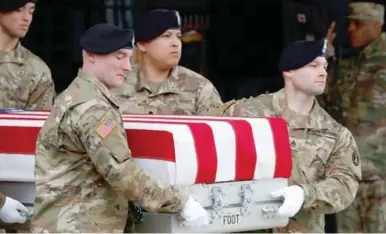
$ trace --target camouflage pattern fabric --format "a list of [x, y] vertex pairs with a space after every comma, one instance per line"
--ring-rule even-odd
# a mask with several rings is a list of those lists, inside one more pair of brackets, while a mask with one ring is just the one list
[[316, 101], [310, 114], [307, 116], [299, 114], [291, 110], [287, 107], [284, 90], [283, 89], [275, 93], [269, 94], [264, 94], [257, 97], [228, 102], [221, 108], [212, 109], [207, 115], [215, 115], [249, 117], [270, 117], [274, 116], [284, 118], [288, 124], [291, 148], [293, 157], [293, 166], [292, 175], [289, 182], [292, 185], [299, 185], [305, 190], [305, 200], [302, 208], [294, 218], [307, 229], [310, 233], [317, 232], [324, 232], [324, 214], [333, 213], [341, 211], [348, 207], [353, 200], [357, 192], [358, 184], [361, 179], [361, 160], [358, 152], [356, 143], [351, 133], [347, 129], [337, 122], [323, 109], [319, 105]]
[[188, 198], [186, 193], [169, 185], [160, 182], [141, 170], [132, 159], [119, 109], [117, 98], [98, 80], [89, 74], [79, 71], [78, 75], [67, 89], [59, 95], [50, 114], [38, 136], [36, 151], [35, 173], [36, 185], [35, 212], [32, 220], [33, 232], [82, 232], [87, 233], [106, 232], [122, 232], [126, 221], [128, 209], [128, 199], [153, 212], [177, 212], [181, 211]]
[[[378, 39], [366, 47], [356, 59], [351, 61], [346, 62], [345, 67], [343, 67], [336, 87], [330, 88], [326, 94], [331, 99], [342, 100], [335, 104], [341, 109], [342, 117], [342, 122], [353, 134], [358, 145], [358, 149], [362, 157], [363, 186], [367, 187], [371, 187], [370, 183], [377, 183], [378, 187], [372, 186], [372, 190], [376, 190], [377, 197], [370, 198], [365, 190], [360, 189], [353, 206], [344, 211], [337, 214], [339, 222], [338, 224], [340, 232], [386, 232], [383, 223], [386, 216], [382, 216], [378, 211], [369, 207], [384, 206], [382, 201], [386, 196], [386, 136], [385, 132], [386, 126], [386, 34], [382, 33]], [[364, 221], [370, 219], [375, 220], [379, 218], [378, 222], [381, 226], [371, 225], [361, 225]], [[357, 225], [346, 225], [353, 220]], [[366, 228], [366, 230], [356, 228]], [[346, 216], [348, 220], [345, 221]]]
[[222, 105], [221, 97], [216, 89], [211, 82], [199, 74], [181, 66], [177, 66], [173, 68], [168, 79], [161, 83], [154, 83], [147, 80], [146, 79], [138, 66], [134, 66], [132, 71], [127, 74], [125, 85], [118, 89], [114, 90], [120, 97], [121, 112], [132, 113], [133, 109], [139, 111], [139, 113], [160, 114], [191, 115], [200, 115], [200, 113], [206, 111], [210, 108]]
[[338, 232], [343, 233], [385, 233], [386, 227], [385, 219], [386, 215], [386, 202], [382, 202], [386, 198], [385, 180], [378, 180], [370, 183], [364, 182], [360, 183], [357, 196], [351, 205], [346, 209], [342, 212], [338, 213], [337, 216]]
[[354, 19], [362, 21], [365, 20], [373, 20], [378, 21], [383, 23], [384, 21], [384, 16], [385, 10], [383, 5], [375, 3], [376, 2], [357, 1], [359, 2], [351, 2], [348, 7], [348, 14], [347, 18], [350, 19]]
[[4, 194], [0, 193], [0, 210], [2, 208], [5, 202], [6, 198], [6, 196]]
[[19, 43], [15, 50], [8, 52], [0, 51], [0, 108], [15, 108], [22, 109], [45, 110], [51, 109], [55, 96], [55, 92], [54, 83], [52, 79], [50, 70], [44, 61], [27, 49], [25, 48]]

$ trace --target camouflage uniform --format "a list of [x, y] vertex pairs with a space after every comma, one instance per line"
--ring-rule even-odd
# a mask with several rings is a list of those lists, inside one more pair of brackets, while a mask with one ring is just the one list
[[310, 115], [306, 116], [293, 112], [287, 107], [284, 90], [283, 89], [275, 93], [269, 94], [264, 94], [254, 98], [244, 99], [226, 103], [222, 111], [213, 111], [207, 114], [214, 115], [252, 117], [271, 117], [273, 116], [282, 117], [287, 121], [289, 130], [291, 148], [293, 156], [293, 166], [292, 175], [289, 182], [292, 185], [299, 185], [305, 190], [305, 200], [302, 209], [294, 218], [311, 232], [324, 232], [324, 214], [332, 213], [341, 211], [347, 207], [353, 200], [356, 194], [358, 187], [358, 183], [361, 178], [361, 165], [360, 158], [355, 141], [351, 133], [344, 127], [338, 123], [323, 110], [316, 101]]
[[89, 74], [79, 71], [78, 75], [66, 91], [58, 96], [53, 109], [40, 132], [37, 140], [35, 174], [36, 178], [36, 186], [35, 213], [33, 219], [34, 232], [40, 232], [46, 230], [50, 232], [122, 232], [126, 221], [128, 200], [134, 201], [149, 211], [164, 212], [179, 212], [183, 207], [188, 197], [184, 192], [155, 180], [148, 174], [142, 171], [131, 158], [116, 96], [111, 93], [101, 82]]
[[197, 73], [186, 68], [179, 66], [174, 67], [171, 72], [170, 77], [162, 83], [158, 84], [146, 80], [139, 68], [139, 66], [135, 66], [131, 72], [127, 74], [125, 85], [116, 90], [120, 98], [121, 112], [133, 112], [134, 109], [139, 113], [162, 114], [199, 115], [210, 108], [222, 105], [221, 97], [216, 89], [210, 81]]
[[6, 198], [6, 196], [4, 194], [0, 193], [0, 210], [2, 208], [5, 202]]
[[7, 52], [0, 51], [0, 78], [2, 76], [0, 90], [0, 108], [8, 108], [49, 110], [52, 107], [55, 95], [55, 89], [50, 70], [44, 61], [23, 46], [19, 43], [15, 50]]
[[378, 39], [364, 49], [356, 61], [352, 63], [351, 72], [342, 79], [342, 84], [348, 84], [350, 79], [350, 86], [343, 94], [342, 107], [344, 115], [344, 123], [352, 132], [357, 142], [360, 153], [363, 159], [363, 181], [360, 185], [357, 197], [349, 208], [343, 212], [337, 215], [339, 230], [343, 232], [386, 232], [386, 202], [381, 202], [386, 196], [386, 136], [382, 131], [386, 126], [386, 34], [384, 32]]
[[[360, 183], [357, 196], [351, 205], [345, 210], [337, 214], [338, 231], [347, 233], [354, 232], [372, 232], [370, 233], [386, 232], [386, 202], [382, 202], [386, 197], [386, 133], [385, 135], [386, 124], [386, 34], [382, 33], [380, 37], [363, 49], [358, 57], [352, 60], [344, 61], [343, 67], [338, 67], [341, 72], [336, 86], [329, 89], [326, 95], [331, 100], [339, 100], [336, 106], [340, 108], [342, 122], [353, 134], [358, 145], [358, 149], [362, 158], [362, 167], [363, 181]], [[365, 19], [370, 19], [383, 21], [383, 10], [378, 8], [373, 5], [365, 3], [350, 4], [350, 9], [349, 18], [354, 18], [358, 20]]]

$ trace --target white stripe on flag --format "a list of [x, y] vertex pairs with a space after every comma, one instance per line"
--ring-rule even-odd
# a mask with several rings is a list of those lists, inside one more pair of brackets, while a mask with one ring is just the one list
[[45, 121], [43, 120], [8, 120], [0, 119], [0, 126], [6, 126], [23, 127], [41, 127], [43, 126]]
[[251, 124], [253, 132], [254, 142], [256, 147], [257, 155], [257, 161], [255, 169], [254, 178], [255, 179], [269, 178], [273, 178], [275, 170], [276, 158], [276, 153], [274, 143], [273, 133], [268, 119], [259, 118], [255, 119], [246, 119]]
[[[176, 159], [176, 178], [175, 185], [190, 185], [195, 183], [198, 168], [196, 152], [194, 141], [192, 134], [188, 126], [184, 125], [159, 124], [149, 123], [133, 123], [125, 122], [124, 125], [125, 129], [135, 129], [158, 130], [163, 130], [172, 133], [174, 139], [174, 143]], [[142, 143], [146, 145], [146, 142]], [[150, 141], [154, 139], [149, 139]]]
[[35, 182], [34, 170], [35, 164], [35, 159], [34, 155], [12, 154], [0, 154], [0, 181], [24, 182]]

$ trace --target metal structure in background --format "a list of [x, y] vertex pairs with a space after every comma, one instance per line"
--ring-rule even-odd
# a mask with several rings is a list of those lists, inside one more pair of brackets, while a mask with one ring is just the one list
[[109, 23], [125, 28], [133, 28], [134, 26], [134, 17], [135, 9], [134, 4], [135, 0], [104, 0], [105, 7], [106, 11], [106, 22]]

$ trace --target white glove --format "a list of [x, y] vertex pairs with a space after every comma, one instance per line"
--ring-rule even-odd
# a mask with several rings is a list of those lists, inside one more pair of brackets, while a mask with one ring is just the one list
[[207, 211], [196, 201], [191, 197], [190, 196], [188, 200], [186, 203], [184, 208], [180, 213], [181, 217], [184, 219], [183, 224], [186, 227], [199, 227], [204, 226], [209, 224], [209, 217]]
[[6, 198], [5, 202], [3, 206], [0, 210], [0, 219], [5, 223], [23, 223], [25, 222], [27, 218], [26, 216], [22, 216], [20, 212], [27, 214], [31, 212], [22, 204], [20, 202], [9, 197], [6, 197]]
[[271, 197], [276, 198], [282, 197], [284, 198], [284, 202], [278, 211], [278, 215], [284, 217], [292, 217], [298, 213], [302, 206], [304, 201], [304, 190], [300, 186], [294, 185], [295, 186], [290, 186], [280, 190], [271, 193]]

